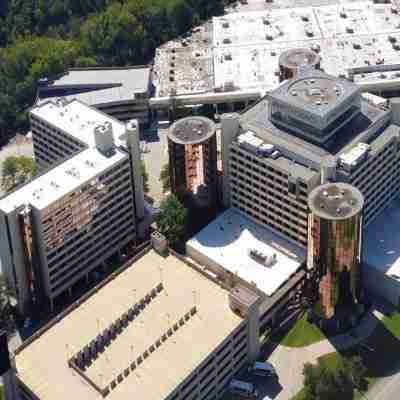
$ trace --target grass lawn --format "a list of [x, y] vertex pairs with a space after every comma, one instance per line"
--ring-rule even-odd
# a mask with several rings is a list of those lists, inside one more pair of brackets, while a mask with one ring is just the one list
[[4, 390], [3, 386], [0, 386], [0, 400], [5, 400], [4, 391]]
[[[386, 317], [378, 323], [376, 328], [369, 338], [363, 341], [362, 344], [340, 353], [330, 353], [320, 358], [320, 361], [332, 370], [337, 369], [343, 357], [349, 357], [358, 354], [362, 357], [364, 364], [367, 368], [366, 378], [369, 384], [369, 388], [380, 378], [392, 375], [394, 371], [398, 370], [399, 366], [400, 342], [400, 315], [397, 313], [390, 317]], [[292, 400], [304, 400], [304, 390], [298, 393]], [[354, 400], [363, 400], [362, 393], [355, 392]]]
[[304, 347], [323, 340], [325, 339], [325, 336], [321, 330], [317, 326], [313, 324], [308, 322], [306, 314], [301, 318], [296, 323], [284, 337], [280, 343], [281, 345], [289, 347]]
[[391, 316], [385, 316], [382, 321], [382, 322], [385, 326], [392, 334], [398, 338], [400, 338], [400, 313], [396, 312]]

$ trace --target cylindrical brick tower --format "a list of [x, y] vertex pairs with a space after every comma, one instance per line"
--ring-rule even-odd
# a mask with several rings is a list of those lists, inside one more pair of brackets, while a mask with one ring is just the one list
[[196, 116], [192, 116], [178, 120], [170, 128], [168, 135], [169, 158], [171, 187], [172, 192], [176, 194], [190, 194], [195, 201], [196, 205], [202, 207], [211, 206], [215, 206], [217, 201], [217, 155], [216, 132], [215, 124], [210, 119]]
[[345, 183], [327, 183], [316, 188], [309, 194], [308, 203], [310, 211], [308, 233], [308, 255], [307, 266], [310, 274], [318, 285], [319, 299], [316, 305], [319, 314], [328, 319], [334, 316], [338, 306], [357, 303], [360, 295], [361, 276], [360, 272], [362, 241], [362, 213], [364, 201], [363, 196], [357, 188]]

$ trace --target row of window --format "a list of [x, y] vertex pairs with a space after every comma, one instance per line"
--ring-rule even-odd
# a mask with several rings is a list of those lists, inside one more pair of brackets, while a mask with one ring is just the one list
[[307, 195], [297, 198], [293, 198], [288, 196], [288, 185], [283, 186], [279, 185], [279, 186], [269, 181], [262, 178], [260, 180], [263, 184], [262, 186], [250, 180], [244, 171], [239, 168], [231, 172], [231, 177], [238, 182], [239, 181], [248, 186], [248, 189], [255, 189], [263, 191], [270, 189], [270, 188], [275, 191], [268, 191], [272, 196], [276, 197], [283, 201], [291, 204], [295, 208], [307, 213]]
[[[91, 230], [85, 230], [80, 237], [80, 241], [73, 246], [65, 246], [65, 253], [62, 258], [62, 263], [58, 264], [54, 261], [49, 266], [50, 282], [54, 283], [63, 270], [80, 258], [83, 252], [86, 252], [99, 241], [98, 239], [100, 232], [103, 238], [114, 229], [117, 225], [121, 223], [121, 220], [127, 221], [134, 225], [132, 203], [128, 202], [127, 204], [121, 204], [118, 210], [119, 212], [114, 215], [112, 219], [103, 219], [102, 224], [95, 229]], [[131, 211], [132, 218], [122, 218], [124, 214], [128, 216]]]
[[259, 223], [260, 222], [269, 227], [271, 227], [277, 231], [282, 233], [289, 238], [300, 244], [304, 246], [307, 244], [307, 239], [305, 235], [304, 235], [296, 229], [294, 229], [288, 226], [285, 227], [281, 224], [275, 222], [273, 218], [266, 213], [261, 211], [264, 217], [257, 215], [254, 211], [252, 206], [245, 203], [234, 198], [232, 198], [232, 206], [236, 208], [249, 216]]
[[68, 286], [70, 286], [88, 272], [88, 267], [91, 271], [99, 266], [104, 260], [106, 255], [111, 252], [116, 252], [118, 248], [120, 248], [121, 244], [125, 244], [135, 232], [135, 226], [128, 220], [124, 223], [119, 225], [119, 229], [114, 230], [110, 235], [106, 236], [101, 240], [98, 240], [96, 245], [90, 251], [90, 255], [88, 258], [86, 254], [82, 254], [81, 260], [78, 259], [75, 264], [68, 268], [68, 273], [64, 275], [62, 280], [58, 281], [58, 283], [51, 288], [52, 292], [55, 293], [69, 281], [71, 281]]
[[[297, 226], [300, 224], [303, 228], [307, 228], [307, 215], [304, 213], [294, 211], [288, 207], [283, 204], [288, 204], [288, 201], [285, 201], [278, 196], [273, 194], [268, 191], [269, 197], [268, 197], [263, 194], [254, 192], [240, 184], [238, 184], [239, 189], [233, 186], [231, 190], [232, 190], [232, 197], [236, 197], [239, 202], [241, 197], [242, 197], [250, 202], [255, 210], [263, 209], [271, 212], [275, 215], [282, 217], [284, 216], [287, 220]], [[277, 197], [280, 201], [276, 201]]]
[[[231, 156], [231, 159], [237, 161], [241, 164], [245, 164], [248, 170], [252, 170], [261, 174], [264, 175], [270, 171], [274, 174], [276, 179], [276, 175], [283, 178], [281, 181], [284, 184], [288, 179], [288, 174], [277, 169], [271, 166], [267, 161], [245, 151], [245, 150], [238, 147], [231, 147], [231, 153], [237, 155], [242, 158], [238, 160], [235, 156]], [[301, 181], [298, 183], [305, 193], [307, 189], [307, 184]], [[250, 163], [247, 163], [242, 159], [244, 157]], [[262, 170], [258, 169], [257, 166], [261, 166]]]

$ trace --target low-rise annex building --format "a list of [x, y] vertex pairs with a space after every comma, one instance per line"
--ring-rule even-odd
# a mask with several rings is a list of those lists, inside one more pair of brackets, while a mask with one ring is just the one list
[[147, 124], [150, 118], [149, 107], [149, 99], [153, 92], [151, 80], [151, 70], [149, 66], [116, 67], [103, 68], [101, 67], [87, 68], [76, 68], [68, 70], [65, 74], [52, 78], [43, 78], [39, 80], [37, 105], [49, 99], [54, 99], [63, 97], [68, 100], [77, 99], [106, 113], [122, 121], [127, 121], [131, 119], [137, 119], [140, 124]]

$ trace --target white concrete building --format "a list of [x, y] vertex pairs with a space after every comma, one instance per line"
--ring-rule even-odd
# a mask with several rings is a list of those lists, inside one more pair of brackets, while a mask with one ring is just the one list
[[19, 308], [22, 313], [27, 311], [32, 300], [43, 301], [52, 307], [55, 299], [66, 291], [71, 291], [74, 284], [82, 279], [88, 279], [88, 274], [129, 243], [134, 243], [138, 233], [137, 227], [144, 215], [143, 188], [140, 165], [139, 138], [138, 124], [134, 121], [124, 124], [76, 100], [68, 101], [60, 100], [56, 102], [49, 101], [31, 109], [31, 117], [35, 157], [42, 174], [0, 199], [0, 253], [3, 270], [11, 286], [16, 291]]

